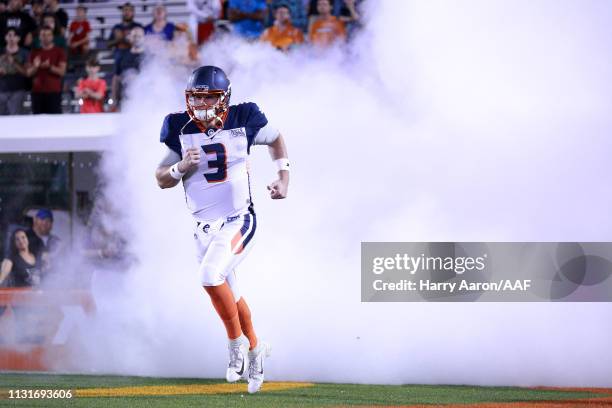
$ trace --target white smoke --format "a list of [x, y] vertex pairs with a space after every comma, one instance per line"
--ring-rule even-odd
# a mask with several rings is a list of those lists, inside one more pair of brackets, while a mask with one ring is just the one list
[[[271, 201], [264, 187], [276, 177], [265, 148], [254, 148], [252, 161], [254, 200], [259, 219], [256, 247], [238, 270], [242, 291], [252, 310], [257, 333], [273, 344], [273, 355], [267, 366], [267, 379], [376, 383], [437, 383], [507, 385], [612, 386], [611, 304], [515, 303], [471, 303], [465, 304], [397, 303], [360, 303], [360, 241], [571, 241], [610, 240], [609, 213], [612, 203], [612, 190], [604, 175], [609, 174], [611, 84], [610, 45], [612, 4], [604, 1], [390, 1], [368, 1], [363, 11], [366, 27], [349, 47], [323, 53], [304, 48], [287, 55], [260, 44], [248, 44], [227, 37], [202, 49], [202, 63], [224, 68], [232, 81], [232, 102], [256, 101], [286, 138], [293, 169], [288, 200]], [[183, 91], [188, 70], [158, 61], [147, 66], [131, 88], [122, 119], [122, 132], [117, 135], [105, 167], [109, 196], [126, 214], [121, 220], [138, 263], [125, 277], [98, 274], [95, 285], [99, 313], [84, 337], [78, 364], [93, 371], [143, 375], [222, 377], [227, 358], [225, 332], [200, 284], [194, 259], [193, 228], [180, 187], [165, 191], [157, 188], [153, 173], [164, 150], [157, 138], [164, 114], [183, 109]]]

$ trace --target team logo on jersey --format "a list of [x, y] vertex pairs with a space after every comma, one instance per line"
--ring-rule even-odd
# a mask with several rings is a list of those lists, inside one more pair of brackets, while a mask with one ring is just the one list
[[205, 224], [202, 228], [204, 233], [208, 233], [210, 228], [210, 225], [209, 224]]
[[244, 132], [243, 128], [239, 128], [237, 129], [230, 129], [231, 135], [233, 137], [237, 137], [244, 136], [245, 133]]
[[207, 130], [206, 133], [209, 137], [212, 137], [217, 131], [217, 129], [211, 128]]

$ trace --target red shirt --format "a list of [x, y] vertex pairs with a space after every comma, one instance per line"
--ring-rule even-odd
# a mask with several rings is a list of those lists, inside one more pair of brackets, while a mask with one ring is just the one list
[[88, 89], [93, 92], [97, 93], [101, 93], [103, 95], [103, 99], [98, 100], [91, 98], [87, 97], [83, 98], [83, 104], [80, 109], [80, 113], [98, 113], [103, 112], [103, 102], [107, 87], [106, 82], [102, 79], [99, 78], [95, 79], [85, 78], [79, 80], [77, 87], [78, 91], [83, 91], [84, 89]]
[[[62, 77], [50, 71], [50, 67], [45, 68], [39, 67], [33, 78], [32, 85], [32, 92], [39, 93], [57, 93], [62, 91]], [[29, 63], [32, 64], [36, 57], [40, 58], [41, 64], [48, 60], [51, 66], [57, 66], [62, 62], [66, 63], [66, 52], [61, 48], [54, 46], [48, 50], [42, 49], [36, 49], [31, 52], [29, 58]]]
[[86, 37], [86, 36], [91, 30], [90, 23], [86, 20], [81, 21], [74, 21], [70, 24], [69, 31], [72, 35], [71, 39], [71, 43], [81, 40]]

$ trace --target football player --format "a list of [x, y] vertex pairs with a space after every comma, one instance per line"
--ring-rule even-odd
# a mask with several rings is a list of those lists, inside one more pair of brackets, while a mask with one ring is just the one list
[[[255, 103], [230, 104], [231, 84], [225, 73], [216, 66], [205, 66], [195, 69], [189, 78], [185, 94], [187, 111], [166, 115], [161, 131], [161, 142], [167, 146], [167, 152], [155, 173], [160, 188], [174, 188], [182, 179], [188, 208], [195, 219], [195, 232], [201, 281], [226, 329], [229, 342], [229, 363], [226, 374], [227, 381], [234, 382], [247, 376], [249, 393], [258, 392], [264, 380], [264, 358], [271, 354], [269, 345], [259, 340], [252, 325], [250, 310], [238, 287], [235, 269], [252, 247], [257, 225], [251, 195], [249, 179], [248, 156], [253, 145], [267, 145], [272, 159], [278, 168], [278, 179], [267, 186], [271, 199], [284, 199], [287, 195], [289, 176], [289, 163], [283, 136], [271, 125]], [[241, 340], [242, 333], [248, 340], [248, 352]]]

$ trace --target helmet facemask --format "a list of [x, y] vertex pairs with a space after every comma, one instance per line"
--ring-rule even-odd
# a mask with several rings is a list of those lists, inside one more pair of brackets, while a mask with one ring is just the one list
[[220, 90], [211, 90], [193, 89], [185, 91], [187, 111], [193, 121], [201, 127], [206, 128], [222, 128], [227, 115], [231, 88], [226, 91]]

